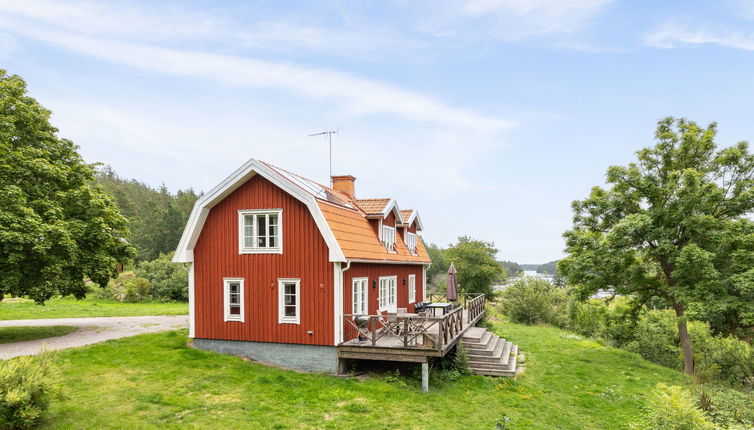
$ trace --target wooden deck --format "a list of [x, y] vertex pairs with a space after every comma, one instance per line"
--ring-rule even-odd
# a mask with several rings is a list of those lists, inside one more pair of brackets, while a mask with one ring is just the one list
[[338, 358], [349, 359], [413, 362], [426, 362], [429, 357], [442, 357], [452, 349], [469, 329], [473, 327], [484, 316], [485, 295], [466, 295], [461, 301], [461, 306], [441, 316], [359, 315], [344, 315], [344, 322], [348, 328], [345, 341], [338, 345]]

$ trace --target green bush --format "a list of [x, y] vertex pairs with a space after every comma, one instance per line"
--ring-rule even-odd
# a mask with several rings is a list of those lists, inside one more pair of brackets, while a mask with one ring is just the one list
[[150, 291], [150, 285], [148, 280], [144, 278], [135, 276], [134, 272], [128, 271], [124, 271], [115, 279], [111, 280], [105, 288], [101, 289], [97, 292], [97, 296], [104, 299], [114, 300], [133, 303], [151, 300]]
[[713, 423], [720, 428], [731, 429], [750, 429], [754, 427], [754, 392], [749, 391], [745, 392], [719, 386], [703, 385], [699, 385], [696, 389], [696, 393], [699, 398], [698, 402], [699, 406]]
[[689, 324], [689, 331], [695, 350], [695, 360], [696, 372], [703, 382], [712, 381], [722, 381], [732, 385], [739, 386], [745, 385], [750, 378], [754, 377], [754, 349], [751, 345], [732, 336], [725, 337], [712, 335], [711, 329], [707, 323], [695, 321]]
[[633, 340], [624, 346], [625, 349], [638, 354], [649, 361], [668, 367], [676, 369], [682, 368], [682, 358], [679, 344], [677, 326], [675, 314], [671, 311], [664, 310], [662, 311], [650, 311], [643, 313], [637, 322]]
[[46, 416], [52, 400], [61, 398], [61, 393], [58, 381], [58, 371], [52, 364], [54, 356], [51, 352], [45, 352], [36, 356], [23, 356], [0, 362], [0, 428], [17, 429], [31, 428], [40, 424]]
[[135, 277], [128, 280], [123, 284], [125, 288], [122, 301], [132, 303], [144, 301], [150, 299], [150, 285], [147, 279], [139, 277]]
[[598, 300], [591, 300], [584, 302], [573, 299], [569, 305], [569, 328], [578, 333], [585, 336], [595, 338], [604, 338], [606, 315], [609, 311], [608, 306]]
[[645, 416], [638, 422], [633, 424], [633, 429], [650, 430], [713, 430], [715, 427], [700, 408], [695, 405], [691, 395], [678, 386], [669, 386], [661, 383], [656, 386], [655, 390], [648, 398]]
[[500, 297], [504, 313], [514, 322], [528, 324], [548, 324], [560, 327], [567, 327], [568, 315], [568, 303], [566, 291], [556, 287], [546, 280], [530, 277], [525, 277], [518, 280], [503, 291]]
[[155, 260], [142, 262], [137, 266], [136, 275], [148, 280], [151, 296], [154, 300], [163, 301], [188, 301], [188, 272], [184, 264], [172, 263], [172, 253], [169, 254], [162, 254]]
[[[602, 302], [594, 300], [583, 303], [573, 301], [569, 307], [569, 328], [581, 334], [602, 340], [606, 343], [638, 354], [649, 361], [682, 371], [682, 355], [680, 350], [676, 314], [671, 310], [643, 310], [635, 324], [630, 314], [631, 308], [627, 300], [619, 298], [609, 306]], [[754, 380], [754, 349], [751, 345], [732, 336], [726, 337], [714, 336], [706, 322], [689, 321], [688, 327], [695, 354], [695, 363], [697, 378], [703, 382], [720, 381], [736, 386], [745, 386]]]

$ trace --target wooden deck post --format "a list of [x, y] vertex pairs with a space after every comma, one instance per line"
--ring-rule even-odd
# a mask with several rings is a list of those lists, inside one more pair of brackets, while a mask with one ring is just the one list
[[421, 364], [422, 368], [422, 392], [428, 392], [429, 390], [429, 372], [428, 361], [427, 363], [426, 361]]

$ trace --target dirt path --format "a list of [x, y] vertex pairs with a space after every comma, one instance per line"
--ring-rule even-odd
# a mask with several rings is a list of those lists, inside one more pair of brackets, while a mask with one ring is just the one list
[[69, 334], [58, 337], [6, 344], [0, 344], [0, 359], [6, 359], [18, 356], [38, 354], [44, 348], [54, 350], [81, 346], [109, 340], [147, 333], [179, 329], [188, 327], [188, 316], [184, 315], [166, 316], [105, 317], [16, 320], [0, 321], [0, 327], [25, 326], [76, 326], [77, 330]]

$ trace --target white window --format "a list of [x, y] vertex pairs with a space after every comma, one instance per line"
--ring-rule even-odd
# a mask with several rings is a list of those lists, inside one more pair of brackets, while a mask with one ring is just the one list
[[279, 323], [281, 324], [285, 323], [300, 324], [300, 279], [278, 279], [279, 307]]
[[412, 303], [416, 301], [416, 276], [415, 274], [411, 274], [409, 275], [408, 276], [408, 303]]
[[417, 237], [415, 233], [407, 232], [406, 237], [406, 244], [409, 250], [412, 254], [416, 254], [417, 242]]
[[394, 247], [395, 241], [395, 228], [390, 226], [382, 225], [382, 242], [384, 246], [385, 246], [387, 250], [392, 252]]
[[268, 210], [245, 210], [239, 211], [239, 253], [243, 254], [254, 253], [282, 253], [282, 209], [272, 209]]
[[244, 322], [244, 278], [224, 278], [224, 321], [235, 321]]
[[352, 281], [352, 313], [357, 314], [364, 315], [368, 314], [368, 278], [354, 278]]
[[380, 277], [379, 280], [378, 302], [379, 310], [383, 311], [386, 310], [390, 312], [397, 312], [396, 295], [397, 276], [391, 276], [389, 277]]

